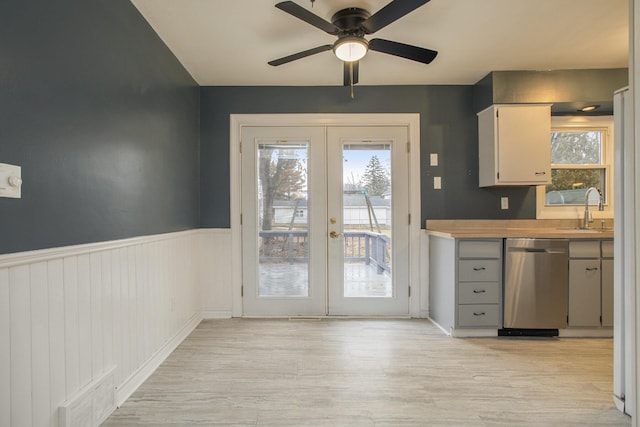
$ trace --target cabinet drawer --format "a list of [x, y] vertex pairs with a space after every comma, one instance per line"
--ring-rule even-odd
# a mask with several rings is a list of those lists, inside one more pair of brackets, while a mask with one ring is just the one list
[[614, 256], [614, 248], [613, 241], [611, 240], [603, 240], [601, 243], [602, 253], [602, 257], [605, 258], [613, 258]]
[[463, 327], [499, 327], [499, 304], [476, 304], [472, 305], [458, 305], [458, 326]]
[[462, 282], [490, 282], [494, 281], [498, 282], [500, 278], [500, 273], [501, 265], [499, 260], [460, 260], [458, 270], [459, 275], [458, 279]]
[[459, 288], [458, 301], [459, 304], [498, 304], [500, 301], [499, 286], [499, 282], [467, 282], [463, 283], [460, 283], [458, 287]]
[[600, 258], [600, 241], [569, 241], [569, 258]]
[[502, 250], [502, 246], [501, 241], [470, 241], [463, 240], [459, 242], [459, 258], [500, 258]]

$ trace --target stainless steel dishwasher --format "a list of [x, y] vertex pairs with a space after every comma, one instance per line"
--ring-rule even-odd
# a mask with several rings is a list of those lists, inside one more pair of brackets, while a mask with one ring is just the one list
[[[536, 330], [550, 330], [563, 328], [567, 327], [568, 275], [568, 239], [529, 239], [521, 238], [515, 239], [507, 238], [505, 248], [505, 270], [504, 311], [503, 324], [504, 328]], [[514, 334], [505, 333], [501, 335], [525, 335], [525, 333]]]

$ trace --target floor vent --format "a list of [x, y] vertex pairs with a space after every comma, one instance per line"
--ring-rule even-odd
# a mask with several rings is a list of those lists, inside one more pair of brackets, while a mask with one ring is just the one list
[[116, 406], [114, 375], [115, 367], [113, 367], [85, 387], [70, 399], [65, 402], [59, 409], [59, 415], [60, 427], [96, 427], [106, 420], [111, 413], [115, 410]]

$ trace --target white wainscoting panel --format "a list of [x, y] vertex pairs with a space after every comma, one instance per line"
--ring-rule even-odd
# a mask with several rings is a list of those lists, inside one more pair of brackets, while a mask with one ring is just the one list
[[233, 289], [232, 280], [232, 253], [231, 249], [232, 239], [231, 229], [201, 229], [200, 234], [200, 277], [203, 294], [202, 310], [204, 318], [232, 318], [233, 301], [232, 293]]
[[[0, 426], [60, 426], [59, 408], [83, 390], [99, 390], [93, 401], [108, 402], [111, 387], [118, 404], [122, 403], [199, 323], [202, 317], [201, 260], [202, 243], [200, 230], [182, 232], [0, 256]], [[223, 260], [214, 278], [208, 277], [206, 283], [223, 282], [222, 289], [211, 288], [204, 293], [216, 302], [230, 284], [224, 277], [224, 267], [229, 268], [230, 260]], [[114, 385], [97, 389], [91, 385], [109, 371]], [[94, 424], [104, 417], [109, 405], [95, 405]], [[213, 257], [225, 252], [216, 248], [218, 236], [231, 235], [212, 233]], [[217, 309], [225, 305], [217, 302], [211, 306]]]
[[429, 318], [429, 236], [426, 230], [422, 229], [421, 228], [419, 241], [420, 247], [419, 279], [419, 287], [420, 291], [419, 296], [420, 300], [419, 318]]

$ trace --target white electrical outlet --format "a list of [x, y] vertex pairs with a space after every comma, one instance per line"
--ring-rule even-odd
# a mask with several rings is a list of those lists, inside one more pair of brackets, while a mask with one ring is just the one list
[[508, 197], [501, 197], [501, 209], [505, 210], [508, 209], [509, 209], [509, 201]]
[[438, 164], [438, 154], [436, 153], [431, 153], [430, 156], [430, 166], [437, 166]]
[[434, 177], [434, 189], [440, 189], [442, 188], [441, 177], [437, 176], [438, 177]]

